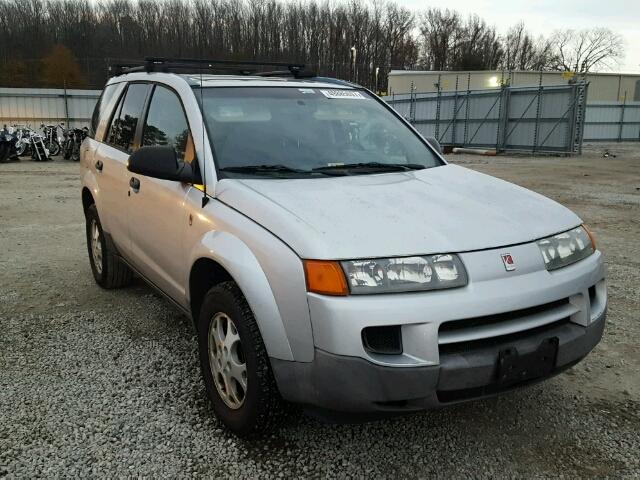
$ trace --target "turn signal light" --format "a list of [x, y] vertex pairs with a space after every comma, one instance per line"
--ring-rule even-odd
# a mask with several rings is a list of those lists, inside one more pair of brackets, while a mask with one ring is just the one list
[[585, 225], [587, 224], [582, 224], [582, 227], [586, 232], [588, 236], [594, 251], [596, 250], [596, 243], [595, 238], [593, 234], [590, 229]]
[[348, 288], [344, 274], [339, 262], [333, 261], [309, 260], [303, 260], [307, 289], [310, 292], [326, 295], [340, 296], [344, 296], [348, 294]]

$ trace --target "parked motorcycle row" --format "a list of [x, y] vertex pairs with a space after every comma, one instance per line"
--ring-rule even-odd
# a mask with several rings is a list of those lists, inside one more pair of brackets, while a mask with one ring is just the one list
[[[22, 156], [30, 156], [35, 161], [47, 161], [52, 159], [51, 157], [61, 155], [67, 160], [78, 161], [81, 144], [88, 132], [88, 128], [65, 128], [64, 121], [56, 125], [49, 125], [41, 124], [39, 132], [29, 126], [19, 125], [8, 126], [4, 125], [0, 132], [0, 162], [18, 161]], [[61, 130], [61, 137], [57, 134]]]

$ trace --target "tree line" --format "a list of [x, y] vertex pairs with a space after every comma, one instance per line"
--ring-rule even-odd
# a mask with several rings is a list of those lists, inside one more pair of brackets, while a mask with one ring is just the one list
[[503, 35], [477, 15], [465, 17], [455, 11], [437, 8], [415, 13], [395, 3], [377, 0], [367, 3], [356, 0], [335, 3], [328, 0], [297, 2], [274, 0], [121, 0], [0, 0], [0, 86], [82, 87], [102, 87], [108, 75], [108, 65], [117, 61], [138, 60], [146, 56], [161, 56], [302, 62], [319, 74], [352, 80], [378, 91], [386, 90], [386, 78], [390, 69], [465, 70], [503, 69], [551, 69], [583, 72], [612, 66], [623, 54], [623, 38], [606, 29], [558, 32], [548, 38], [532, 36], [520, 22]]

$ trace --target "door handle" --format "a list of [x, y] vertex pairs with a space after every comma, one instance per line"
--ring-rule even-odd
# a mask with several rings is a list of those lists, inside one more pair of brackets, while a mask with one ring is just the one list
[[130, 186], [134, 191], [136, 193], [138, 192], [140, 187], [140, 183], [139, 179], [135, 178], [136, 177], [131, 177], [129, 184]]
[[97, 160], [95, 163], [95, 166], [96, 170], [101, 171], [102, 171], [103, 167], [103, 162], [101, 160]]

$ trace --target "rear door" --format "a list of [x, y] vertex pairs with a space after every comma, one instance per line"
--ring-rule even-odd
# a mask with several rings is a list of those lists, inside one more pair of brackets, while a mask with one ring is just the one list
[[129, 173], [126, 168], [129, 156], [138, 146], [136, 143], [137, 133], [141, 126], [140, 120], [146, 99], [151, 89], [151, 85], [147, 83], [130, 83], [122, 94], [108, 126], [104, 138], [94, 155], [95, 167], [100, 179], [100, 194], [102, 198], [102, 207], [99, 213], [105, 231], [110, 234], [120, 253], [128, 258], [130, 250], [129, 234], [127, 224], [127, 214], [129, 191]]
[[[130, 199], [127, 211], [131, 245], [130, 258], [135, 267], [145, 276], [176, 301], [182, 302], [185, 296], [184, 279], [186, 275], [185, 251], [183, 245], [183, 237], [188, 224], [188, 213], [185, 209], [186, 195], [192, 187], [183, 183], [152, 178], [129, 172], [129, 179], [133, 178], [140, 182], [138, 188], [129, 187]], [[182, 103], [177, 93], [168, 87], [158, 84], [153, 89], [141, 133], [141, 146], [162, 145], [171, 146], [176, 150], [179, 160], [197, 165], [192, 135]]]
[[104, 138], [104, 133], [110, 119], [109, 113], [113, 111], [114, 105], [118, 100], [121, 93], [125, 85], [121, 83], [113, 83], [105, 86], [95, 107], [92, 115], [89, 132], [81, 147], [81, 166], [87, 168], [94, 169], [95, 165], [94, 160], [95, 153]]

